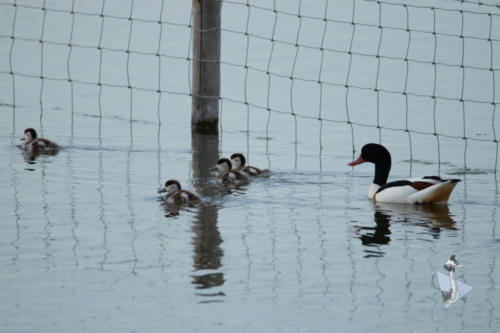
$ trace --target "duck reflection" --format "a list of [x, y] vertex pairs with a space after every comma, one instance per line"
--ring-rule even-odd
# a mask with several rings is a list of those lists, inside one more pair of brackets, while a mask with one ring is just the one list
[[40, 154], [39, 153], [37, 154], [23, 149], [22, 146], [18, 146], [21, 148], [23, 157], [26, 163], [33, 165], [36, 164], [36, 160]]
[[192, 276], [192, 283], [199, 291], [196, 295], [208, 297], [219, 296], [225, 296], [222, 291], [208, 293], [200, 291], [221, 286], [224, 284], [224, 277], [223, 273], [217, 271], [221, 266], [223, 251], [220, 246], [223, 241], [217, 225], [218, 217], [218, 209], [217, 205], [210, 203], [209, 198], [218, 194], [217, 188], [211, 182], [213, 178], [210, 172], [210, 168], [216, 163], [219, 155], [218, 146], [218, 135], [214, 135], [198, 134], [193, 131], [192, 136], [192, 155], [193, 185], [199, 194], [206, 199], [197, 209], [197, 210], [192, 228], [193, 234], [192, 242], [194, 247], [193, 266], [195, 272]]
[[19, 147], [22, 153], [22, 155], [26, 163], [33, 165], [36, 164], [36, 161], [39, 156], [54, 156], [58, 154], [59, 150], [57, 150], [46, 152], [42, 152], [38, 150], [30, 150], [21, 145], [17, 146]]
[[366, 233], [361, 234], [360, 237], [363, 245], [368, 246], [373, 244], [382, 245], [390, 243], [390, 215], [380, 211], [375, 211], [374, 218], [376, 226], [372, 227], [361, 227], [360, 230], [362, 230]]
[[188, 210], [193, 211], [191, 210], [195, 209], [200, 206], [200, 204], [195, 202], [183, 203], [173, 203], [168, 201], [163, 198], [159, 198], [158, 200], [163, 207], [163, 208], [165, 212], [165, 217], [170, 218], [174, 218], [178, 216], [179, 216], [179, 212], [182, 210]]
[[439, 239], [442, 230], [456, 230], [454, 221], [447, 205], [411, 205], [380, 203], [372, 203], [374, 211], [374, 219], [375, 225], [370, 227], [360, 226], [356, 228], [356, 234], [364, 246], [371, 247], [372, 249], [364, 251], [368, 254], [364, 257], [379, 257], [386, 254], [377, 247], [381, 245], [386, 245], [390, 243], [391, 239], [390, 223], [407, 223], [412, 225], [425, 227], [434, 239]]

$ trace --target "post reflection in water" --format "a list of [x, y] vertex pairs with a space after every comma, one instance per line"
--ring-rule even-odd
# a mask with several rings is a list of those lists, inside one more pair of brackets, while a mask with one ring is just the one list
[[[193, 239], [194, 252], [193, 261], [194, 270], [198, 272], [192, 276], [193, 280], [192, 283], [196, 285], [196, 289], [201, 290], [222, 286], [224, 282], [224, 277], [223, 273], [215, 272], [221, 265], [221, 259], [224, 253], [220, 247], [222, 239], [217, 226], [218, 211], [218, 207], [210, 202], [207, 197], [217, 195], [216, 186], [210, 183], [210, 173], [209, 169], [215, 165], [219, 155], [218, 144], [218, 135], [211, 135], [199, 134], [193, 131], [192, 136], [192, 155], [193, 185], [204, 198], [204, 202], [196, 208], [197, 210], [192, 229], [194, 234]], [[225, 296], [222, 291], [208, 293], [204, 292], [196, 295], [205, 296]], [[202, 271], [208, 271], [206, 274]]]
[[[355, 233], [364, 246], [374, 248], [380, 245], [386, 245], [390, 243], [391, 239], [391, 233], [390, 226], [391, 222], [401, 222], [410, 224], [413, 226], [421, 226], [427, 228], [434, 239], [439, 239], [441, 233], [443, 229], [452, 230], [456, 230], [455, 226], [455, 222], [449, 209], [448, 205], [413, 205], [399, 204], [373, 203], [375, 225], [370, 227], [362, 226], [355, 228]], [[366, 249], [367, 257], [382, 257], [385, 253], [378, 249]]]

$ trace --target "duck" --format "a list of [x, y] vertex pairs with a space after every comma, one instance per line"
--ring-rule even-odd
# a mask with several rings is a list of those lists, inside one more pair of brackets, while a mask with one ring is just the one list
[[387, 181], [391, 167], [391, 156], [388, 150], [384, 146], [374, 143], [368, 143], [363, 146], [360, 155], [358, 159], [349, 163], [348, 166], [354, 166], [366, 162], [370, 162], [375, 164], [375, 173], [373, 181], [369, 188], [368, 197], [375, 202], [417, 204], [447, 203], [451, 193], [460, 179], [443, 179], [438, 176], [430, 176], [418, 177], [405, 180], [398, 180], [387, 183]]
[[249, 178], [246, 174], [242, 172], [237, 170], [233, 170], [231, 161], [226, 158], [220, 158], [216, 164], [216, 168], [218, 169], [219, 173], [217, 177], [217, 182], [227, 184], [242, 185], [249, 183]]
[[235, 171], [239, 171], [251, 177], [264, 176], [269, 176], [270, 171], [267, 169], [262, 170], [258, 168], [251, 166], [246, 166], [246, 160], [243, 154], [239, 153], [235, 153], [230, 156], [230, 157], [232, 165], [232, 170]]
[[197, 195], [189, 191], [183, 190], [179, 182], [175, 179], [171, 179], [166, 181], [164, 187], [159, 189], [157, 193], [168, 193], [164, 196], [164, 200], [168, 203], [172, 204], [195, 203], [201, 202], [201, 198]]
[[59, 146], [55, 143], [46, 139], [42, 138], [38, 138], [36, 131], [32, 128], [27, 128], [24, 132], [24, 136], [19, 140], [24, 141], [22, 149], [33, 154], [55, 154], [59, 151]]

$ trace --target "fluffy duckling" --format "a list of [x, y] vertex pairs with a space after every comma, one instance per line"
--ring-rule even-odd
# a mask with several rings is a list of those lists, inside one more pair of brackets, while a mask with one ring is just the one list
[[216, 166], [219, 172], [217, 179], [217, 181], [221, 183], [228, 184], [241, 185], [249, 183], [249, 179], [247, 175], [241, 172], [236, 170], [232, 170], [232, 164], [230, 160], [226, 158], [222, 158], [217, 161]]
[[193, 203], [200, 202], [201, 200], [199, 196], [191, 192], [182, 189], [180, 184], [177, 180], [171, 179], [165, 183], [164, 187], [158, 190], [159, 193], [168, 193], [164, 197], [165, 201], [172, 204]]
[[252, 177], [261, 176], [269, 176], [269, 171], [268, 169], [262, 170], [258, 168], [251, 166], [245, 166], [246, 160], [243, 154], [239, 153], [235, 153], [231, 155], [231, 161], [233, 168], [234, 171], [239, 171], [247, 175], [248, 176], [254, 176]]
[[53, 142], [46, 139], [41, 138], [37, 138], [37, 132], [32, 128], [27, 128], [24, 132], [24, 137], [19, 140], [24, 141], [22, 148], [27, 151], [34, 154], [55, 154], [58, 152], [59, 148], [57, 144]]

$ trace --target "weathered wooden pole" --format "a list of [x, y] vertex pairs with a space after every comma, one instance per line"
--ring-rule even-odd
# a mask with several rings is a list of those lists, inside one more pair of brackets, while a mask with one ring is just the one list
[[220, 88], [220, 54], [221, 18], [220, 11], [221, 7], [220, 0], [193, 0], [192, 11], [193, 9], [193, 52], [192, 75], [192, 117], [191, 119], [192, 127], [197, 133], [214, 134], [218, 133], [218, 119]]
[[[193, 37], [192, 92], [192, 162], [194, 185], [199, 193], [205, 197], [217, 195], [214, 186], [208, 186], [211, 177], [209, 169], [215, 165], [219, 156], [218, 143], [218, 128], [220, 85], [220, 39], [221, 33], [220, 0], [193, 0], [192, 8], [193, 12], [193, 21], [192, 25]], [[220, 246], [222, 239], [217, 226], [218, 214], [218, 206], [204, 203], [198, 209], [196, 220], [193, 224], [194, 269], [202, 271], [209, 270], [218, 270], [221, 265], [223, 252]], [[224, 277], [221, 272], [211, 273], [193, 276], [193, 282], [198, 288], [203, 289], [223, 285]]]

